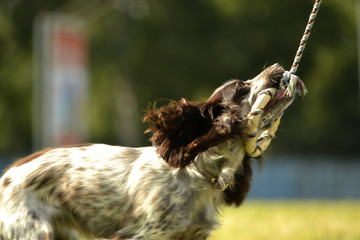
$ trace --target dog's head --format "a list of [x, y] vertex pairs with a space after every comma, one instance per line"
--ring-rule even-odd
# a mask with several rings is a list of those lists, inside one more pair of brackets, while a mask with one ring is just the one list
[[206, 150], [230, 138], [247, 138], [246, 132], [247, 124], [247, 116], [260, 93], [266, 89], [272, 88], [276, 89], [276, 93], [266, 105], [260, 121], [259, 130], [267, 129], [276, 119], [280, 117], [285, 109], [291, 104], [297, 93], [303, 95], [307, 92], [304, 84], [296, 77], [291, 75], [287, 77], [284, 69], [278, 64], [274, 64], [266, 69], [253, 79], [247, 81], [233, 80], [217, 88], [207, 101], [201, 102], [190, 102], [184, 99], [177, 101], [172, 101], [167, 105], [159, 108], [149, 109], [143, 121], [151, 122], [152, 126], [146, 131], [153, 133], [151, 140], [161, 157], [173, 167], [179, 168], [183, 168], [190, 164], [195, 158], [197, 154]]
[[[271, 123], [279, 117], [281, 116], [284, 111], [292, 102], [297, 94], [304, 96], [307, 91], [305, 86], [299, 78], [293, 75], [286, 76], [287, 73], [280, 64], [275, 64], [262, 71], [259, 75], [252, 79], [246, 81], [236, 80], [231, 81], [223, 85], [216, 89], [209, 99], [210, 102], [215, 101], [229, 106], [236, 105], [240, 107], [238, 117], [241, 118], [245, 117], [248, 113], [259, 95], [264, 89], [275, 88], [277, 92], [264, 108], [264, 112], [260, 122], [260, 129], [268, 128]], [[293, 82], [290, 81], [293, 77]]]

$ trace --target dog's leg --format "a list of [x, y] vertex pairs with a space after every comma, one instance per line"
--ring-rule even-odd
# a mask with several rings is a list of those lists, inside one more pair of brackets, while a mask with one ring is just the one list
[[0, 240], [13, 240], [17, 239], [22, 240], [53, 240], [55, 237], [54, 229], [52, 224], [51, 217], [49, 210], [57, 210], [52, 208], [47, 205], [35, 195], [32, 193], [25, 191], [19, 187], [12, 186], [10, 182], [7, 186], [0, 186]]
[[248, 129], [249, 139], [245, 143], [245, 149], [248, 156], [253, 157], [258, 157], [266, 150], [274, 136], [280, 122], [280, 117], [275, 121], [269, 129], [265, 131], [259, 136], [258, 129], [259, 124], [263, 111], [263, 109], [273, 96], [276, 92], [276, 88], [270, 88], [265, 90], [260, 93], [252, 107], [250, 112], [248, 115]]
[[42, 240], [54, 240], [54, 233], [50, 223], [39, 218], [38, 217], [35, 212], [29, 212], [24, 215], [20, 213], [16, 216], [16, 215], [11, 216], [7, 216], [7, 219], [0, 220], [4, 222], [0, 223], [0, 240], [15, 240], [13, 239], [29, 240], [35, 239]]
[[[65, 226], [58, 226], [56, 230], [53, 224], [48, 215], [44, 211], [45, 208], [44, 205], [37, 205], [37, 207], [28, 207], [21, 204], [11, 206], [11, 210], [5, 209], [6, 212], [10, 212], [10, 214], [6, 214], [5, 212], [0, 212], [0, 240], [12, 240], [16, 239], [25, 240], [34, 240], [32, 239], [41, 240], [77, 240], [78, 237], [74, 230], [70, 229]], [[26, 204], [32, 205], [33, 199], [27, 199], [30, 201]]]

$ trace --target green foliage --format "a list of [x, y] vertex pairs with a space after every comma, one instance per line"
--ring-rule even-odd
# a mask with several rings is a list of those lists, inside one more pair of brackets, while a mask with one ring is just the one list
[[[113, 10], [113, 1], [96, 1], [92, 4], [83, 0], [69, 1], [51, 0], [21, 1], [14, 5], [7, 0], [3, 4], [0, 13], [0, 152], [28, 151], [31, 145], [32, 24], [36, 15], [43, 11], [61, 10], [85, 20], [91, 46], [92, 104], [91, 109], [91, 141], [118, 144], [118, 140], [116, 100], [121, 81], [129, 81], [139, 104], [139, 116], [149, 103], [161, 98], [177, 99], [184, 97], [193, 100], [203, 99], [210, 95], [212, 90], [225, 81], [232, 78], [249, 79], [256, 75], [266, 66], [279, 62], [289, 69], [312, 7], [313, 0], [299, 1], [273, 0], [269, 1], [253, 0], [198, 0], [170, 1], [162, 0], [152, 1], [138, 0], [134, 2], [148, 4], [150, 12], [141, 17], [129, 14], [131, 7]], [[323, 3], [299, 69], [298, 74], [308, 87], [309, 93], [304, 99], [298, 99], [286, 113], [272, 148], [272, 152], [282, 152], [342, 154], [357, 154], [356, 144], [360, 121], [354, 1], [328, 0]], [[138, 145], [146, 144], [148, 136], [143, 136], [143, 140]], [[137, 125], [145, 127], [139, 118]]]
[[0, 12], [0, 98], [0, 149], [8, 151], [21, 150], [19, 146], [23, 147], [30, 144], [30, 131], [31, 125], [29, 115], [30, 117], [31, 105], [31, 64], [30, 60], [26, 54], [22, 49], [18, 49], [18, 45], [14, 36], [14, 25], [5, 15]]

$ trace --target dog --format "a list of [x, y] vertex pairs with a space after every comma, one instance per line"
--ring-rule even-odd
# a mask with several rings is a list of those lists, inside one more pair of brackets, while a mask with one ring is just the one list
[[147, 132], [152, 133], [151, 141], [153, 146], [136, 148], [95, 144], [85, 144], [46, 149], [16, 161], [6, 169], [0, 180], [0, 240], [50, 240], [59, 239], [74, 240], [81, 236], [93, 239], [100, 239], [199, 240], [207, 239], [212, 230], [218, 226], [219, 208], [224, 205], [240, 205], [249, 191], [252, 173], [251, 160], [260, 156], [273, 139], [284, 110], [291, 104], [297, 92], [304, 96], [306, 88], [299, 78], [285, 71], [278, 63], [266, 69], [253, 79], [245, 81], [232, 80], [217, 88], [205, 102], [191, 102], [187, 100], [172, 101], [167, 105], [149, 108], [144, 119], [150, 126]]

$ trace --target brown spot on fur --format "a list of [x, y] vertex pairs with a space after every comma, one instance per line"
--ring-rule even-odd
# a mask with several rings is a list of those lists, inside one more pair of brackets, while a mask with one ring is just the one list
[[83, 191], [85, 189], [81, 186], [76, 186], [73, 191], [79, 193]]
[[49, 162], [45, 162], [43, 163], [38, 167], [40, 168], [44, 168], [49, 166], [52, 164]]
[[57, 188], [53, 187], [49, 190], [49, 195], [51, 196], [55, 193], [56, 189]]
[[14, 167], [17, 167], [27, 163], [43, 155], [51, 150], [55, 149], [53, 148], [48, 148], [34, 153], [26, 157], [19, 159], [9, 166], [4, 172], [5, 172]]
[[[43, 150], [36, 152], [26, 157], [19, 159], [12, 164], [6, 169], [3, 171], [6, 172], [13, 167], [17, 167], [27, 163], [37, 158], [54, 149], [56, 148], [50, 147], [52, 148], [47, 148]], [[84, 144], [80, 144], [68, 145], [60, 147], [58, 148], [80, 148], [90, 146], [94, 144], [90, 143], [86, 143]], [[65, 154], [60, 157], [66, 157], [69, 155]]]
[[53, 184], [54, 180], [55, 182], [56, 180], [54, 176], [50, 174], [46, 174], [38, 183], [37, 181], [37, 185], [35, 189], [36, 190], [37, 190], [47, 185], [49, 185]]
[[64, 173], [69, 166], [69, 165], [63, 164], [60, 171], [59, 168], [50, 167], [43, 167], [43, 168], [40, 173], [42, 174], [37, 174], [29, 175], [25, 182], [25, 188], [31, 187], [35, 190], [38, 190], [44, 187], [50, 187], [55, 185], [63, 177]]
[[80, 171], [85, 171], [87, 170], [83, 167], [79, 167], [75, 170]]
[[29, 179], [30, 180], [26, 182], [25, 188], [30, 187], [28, 186], [33, 186], [34, 184], [38, 182], [38, 178], [36, 177], [31, 177], [33, 178]]
[[60, 147], [61, 148], [75, 148], [73, 147], [77, 148], [81, 148], [86, 147], [93, 145], [92, 143], [82, 143], [84, 144], [80, 144], [68, 145]]
[[64, 155], [59, 156], [59, 158], [66, 158], [70, 155], [67, 153], [62, 154]]
[[5, 187], [7, 187], [11, 182], [11, 178], [10, 177], [6, 177], [3, 181], [3, 182], [2, 186]]

